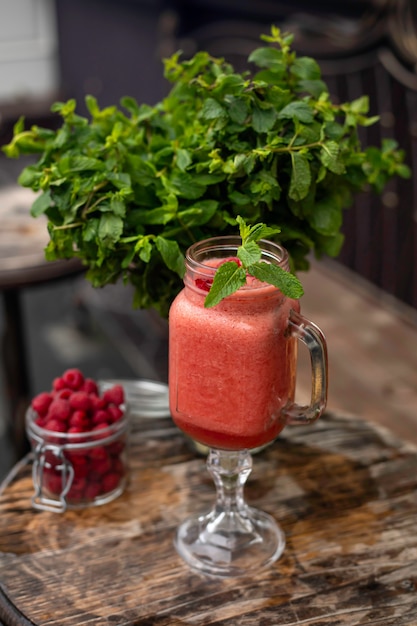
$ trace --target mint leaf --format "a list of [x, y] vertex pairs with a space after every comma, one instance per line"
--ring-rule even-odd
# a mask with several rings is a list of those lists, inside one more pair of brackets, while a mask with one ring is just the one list
[[245, 220], [240, 216], [237, 216], [236, 220], [239, 226], [239, 233], [243, 243], [245, 243], [251, 232], [255, 227], [252, 227], [246, 224]]
[[265, 133], [272, 129], [274, 125], [276, 118], [276, 112], [272, 107], [268, 108], [262, 108], [255, 104], [252, 116], [252, 125], [254, 130], [258, 133]]
[[51, 194], [49, 190], [39, 195], [33, 203], [31, 209], [31, 216], [37, 217], [45, 212], [51, 205]]
[[221, 300], [235, 292], [246, 283], [246, 272], [244, 268], [239, 266], [233, 261], [229, 261], [220, 266], [215, 273], [213, 283], [204, 303], [207, 308], [217, 305]]
[[202, 114], [204, 118], [208, 120], [221, 118], [226, 117], [227, 114], [222, 106], [218, 101], [213, 98], [208, 98], [205, 102], [203, 107]]
[[345, 170], [345, 166], [343, 162], [340, 157], [340, 149], [338, 144], [334, 141], [329, 141], [324, 143], [322, 149], [320, 158], [323, 165], [336, 174], [343, 174]]
[[309, 162], [307, 157], [300, 153], [295, 152], [291, 154], [292, 164], [292, 171], [289, 190], [289, 197], [294, 200], [299, 201], [303, 199], [307, 196], [311, 182], [311, 175]]
[[123, 220], [119, 217], [111, 213], [102, 213], [100, 218], [99, 225], [98, 234], [104, 245], [111, 246], [119, 239], [122, 233], [123, 229]]
[[253, 264], [247, 268], [249, 274], [261, 281], [268, 283], [278, 288], [287, 298], [298, 299], [303, 295], [304, 291], [300, 281], [292, 274], [286, 271], [277, 265], [261, 261]]
[[282, 109], [278, 115], [278, 119], [296, 119], [303, 123], [308, 124], [314, 121], [314, 115], [312, 110], [307, 103], [300, 101], [296, 101], [290, 103]]
[[256, 63], [259, 67], [277, 69], [279, 70], [283, 65], [283, 56], [282, 52], [277, 49], [270, 47], [264, 47], [254, 50], [249, 56], [248, 61], [251, 62]]
[[255, 241], [249, 241], [244, 245], [239, 247], [237, 253], [238, 258], [241, 260], [243, 267], [247, 267], [261, 260], [261, 249]]
[[280, 232], [280, 229], [276, 227], [270, 227], [263, 223], [259, 223], [252, 226], [246, 224], [245, 220], [239, 215], [235, 218], [239, 226], [239, 233], [242, 239], [242, 244], [244, 245], [251, 241], [257, 242], [261, 239], [265, 239], [271, 236]]
[[178, 274], [181, 278], [184, 274], [184, 257], [177, 242], [172, 240], [167, 239], [159, 235], [155, 240], [156, 246], [162, 257], [167, 267]]
[[253, 241], [257, 242], [261, 239], [266, 239], [271, 236], [279, 233], [280, 229], [278, 228], [270, 227], [265, 224], [261, 223], [255, 225], [251, 227], [248, 235], [244, 243]]

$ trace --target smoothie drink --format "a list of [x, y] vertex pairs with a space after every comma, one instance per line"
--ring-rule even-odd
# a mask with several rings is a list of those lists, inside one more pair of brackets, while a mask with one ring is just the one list
[[288, 333], [288, 317], [291, 309], [299, 310], [298, 301], [286, 299], [277, 288], [252, 279], [247, 285], [212, 308], [205, 308], [204, 304], [210, 277], [221, 260], [206, 259], [195, 274], [189, 265], [185, 278], [185, 287], [172, 304], [169, 320], [170, 342], [169, 380], [171, 413], [177, 426], [192, 438], [208, 446], [228, 450], [235, 450], [258, 447], [274, 439], [286, 424], [281, 410], [294, 400], [296, 369], [296, 338]]

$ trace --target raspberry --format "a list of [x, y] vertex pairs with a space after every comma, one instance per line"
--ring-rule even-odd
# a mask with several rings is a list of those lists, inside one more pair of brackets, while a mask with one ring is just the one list
[[98, 395], [98, 388], [97, 384], [94, 380], [90, 378], [86, 378], [81, 389], [81, 390], [86, 392], [90, 394]]
[[86, 412], [92, 407], [91, 396], [87, 392], [83, 391], [77, 391], [73, 392], [69, 399], [69, 402], [72, 409], [82, 410]]
[[57, 419], [48, 419], [48, 421], [46, 422], [44, 427], [46, 430], [58, 432], [66, 432], [67, 428], [65, 422], [61, 420]]
[[39, 427], [44, 428], [45, 428], [46, 420], [43, 416], [37, 416], [34, 420], [34, 421]]
[[103, 476], [102, 481], [102, 488], [103, 492], [109, 492], [113, 490], [119, 485], [120, 481], [120, 475], [114, 472], [110, 472]]
[[96, 461], [100, 461], [108, 458], [107, 452], [105, 447], [103, 446], [95, 446], [89, 453], [89, 457], [94, 460]]
[[99, 478], [104, 475], [108, 473], [112, 469], [112, 465], [111, 461], [107, 458], [95, 461], [94, 462], [91, 469], [89, 473], [89, 476], [94, 479], [95, 478]]
[[83, 432], [89, 429], [90, 424], [90, 420], [85, 411], [79, 410], [75, 410], [70, 417], [69, 422], [70, 427], [79, 427]]
[[123, 463], [121, 459], [119, 458], [114, 458], [112, 461], [112, 469], [113, 471], [121, 476], [123, 476], [125, 472], [125, 468]]
[[101, 409], [93, 413], [91, 420], [94, 425], [100, 424], [101, 423], [105, 423], [107, 427], [110, 421], [109, 416], [107, 410]]
[[31, 405], [33, 410], [39, 415], [44, 416], [47, 412], [50, 405], [53, 399], [52, 395], [46, 392], [42, 392], [33, 398]]
[[213, 281], [214, 280], [210, 278], [206, 279], [197, 278], [195, 281], [195, 285], [200, 289], [204, 291], [209, 292], [211, 288]]
[[53, 472], [49, 471], [44, 471], [43, 481], [46, 488], [50, 493], [57, 495], [61, 493], [62, 489], [62, 481], [61, 474]]
[[[94, 427], [93, 425], [92, 431], [98, 431], [108, 429], [108, 425], [109, 426], [107, 422], [99, 422], [101, 423], [97, 423]], [[103, 433], [102, 437], [106, 437], [107, 435], [107, 433]]]
[[103, 398], [100, 397], [95, 395], [90, 395], [91, 407], [93, 411], [96, 411], [100, 409], [104, 409], [106, 407], [106, 403]]
[[[61, 465], [62, 461], [62, 460], [57, 457], [52, 450], [45, 450], [45, 468], [49, 471], [54, 471], [57, 466]], [[55, 470], [58, 471], [60, 470]]]
[[116, 458], [120, 456], [123, 451], [125, 447], [125, 442], [123, 441], [115, 441], [107, 446], [108, 450], [108, 451], [111, 456]]
[[62, 377], [67, 387], [74, 390], [79, 390], [82, 386], [84, 382], [84, 377], [81, 371], [76, 368], [72, 368], [74, 369], [69, 369], [65, 371]]
[[86, 486], [87, 482], [85, 478], [79, 477], [81, 478], [74, 477], [73, 482], [67, 494], [67, 499], [74, 501], [80, 501], [83, 497], [83, 492]]
[[[87, 432], [85, 428], [83, 428], [80, 426], [70, 426], [67, 431], [68, 434], [80, 434], [85, 433]], [[77, 443], [81, 442], [80, 441], [77, 437]]]
[[68, 400], [62, 399], [54, 399], [50, 405], [48, 411], [47, 416], [48, 420], [53, 419], [59, 420], [64, 422], [67, 421], [71, 413], [71, 408]]
[[123, 411], [117, 406], [111, 405], [107, 408], [106, 412], [107, 411], [108, 418], [112, 423], [117, 422], [123, 415]]
[[81, 472], [82, 475], [86, 475], [88, 473], [89, 461], [87, 455], [76, 452], [66, 451], [66, 458], [71, 462], [74, 467], [75, 473]]
[[93, 500], [94, 499], [100, 494], [101, 490], [101, 486], [99, 482], [89, 482], [86, 486], [84, 491], [84, 495], [85, 499], [89, 500]]
[[104, 392], [103, 396], [103, 400], [108, 404], [113, 404], [119, 407], [124, 401], [124, 389], [122, 385], [117, 384], [112, 387]]
[[55, 398], [64, 399], [68, 399], [70, 398], [72, 394], [72, 390], [67, 388], [65, 388], [55, 392]]
[[[213, 278], [197, 278], [195, 281], [195, 285], [200, 289], [204, 291], [209, 292], [213, 283]], [[242, 265], [242, 263], [238, 257], [228, 257], [223, 259], [218, 262], [217, 267], [219, 267], [225, 263], [230, 262], [235, 262], [240, 268]]]
[[59, 391], [63, 389], [67, 388], [66, 384], [62, 377], [58, 377], [53, 380], [53, 384], [52, 386], [54, 391]]

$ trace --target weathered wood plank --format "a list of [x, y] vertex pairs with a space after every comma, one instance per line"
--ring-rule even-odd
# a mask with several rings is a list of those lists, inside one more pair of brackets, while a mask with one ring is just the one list
[[119, 499], [105, 506], [62, 514], [32, 511], [30, 504], [32, 489], [30, 470], [26, 465], [0, 495], [0, 579], [4, 595], [0, 600], [0, 618], [8, 625], [25, 624], [19, 613], [38, 626], [155, 625], [162, 626], [191, 625], [265, 626], [306, 624], [310, 626], [371, 624], [389, 626], [416, 625], [417, 619], [417, 534], [414, 529], [417, 511], [417, 449], [358, 419], [327, 415], [312, 427], [287, 428], [274, 445], [255, 457], [253, 473], [246, 488], [247, 501], [273, 514], [280, 522], [287, 536], [287, 548], [282, 558], [271, 568], [251, 577], [234, 580], [219, 580], [191, 572], [176, 555], [172, 543], [176, 525], [189, 513], [206, 509], [213, 501], [214, 489], [202, 458], [195, 456], [180, 433], [168, 421], [138, 423], [132, 437], [132, 470], [129, 488]]

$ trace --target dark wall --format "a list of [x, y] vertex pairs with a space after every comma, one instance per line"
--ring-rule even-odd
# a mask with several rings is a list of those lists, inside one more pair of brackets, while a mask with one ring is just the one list
[[[85, 94], [90, 93], [98, 97], [103, 106], [116, 103], [123, 95], [130, 95], [142, 102], [153, 104], [164, 96], [169, 87], [163, 78], [162, 58], [181, 48], [187, 54], [193, 54], [206, 37], [208, 45], [214, 46], [217, 38], [221, 39], [222, 53], [227, 52], [230, 60], [242, 61], [234, 51], [237, 39], [249, 42], [248, 52], [257, 43], [260, 32], [268, 32], [271, 24], [280, 22], [297, 12], [305, 12], [313, 4], [308, 0], [297, 0], [293, 2], [281, 2], [273, 0], [57, 0], [56, 6], [59, 35], [59, 52], [62, 94], [67, 97], [75, 97], [82, 107]], [[359, 14], [367, 3], [362, 0], [350, 0], [338, 5], [337, 14], [341, 16]], [[334, 0], [315, 0], [313, 15], [334, 13]], [[227, 37], [230, 41], [229, 50], [224, 50]]]
[[158, 2], [152, 3], [118, 2], [106, 0], [57, 0], [57, 8], [61, 85], [63, 95], [67, 97], [75, 97], [82, 106], [85, 94], [94, 94], [99, 100], [101, 105], [115, 104], [123, 95], [130, 95], [142, 102], [152, 103], [160, 99], [164, 94], [164, 84], [162, 77], [161, 48], [161, 12], [164, 7], [158, 7]]

